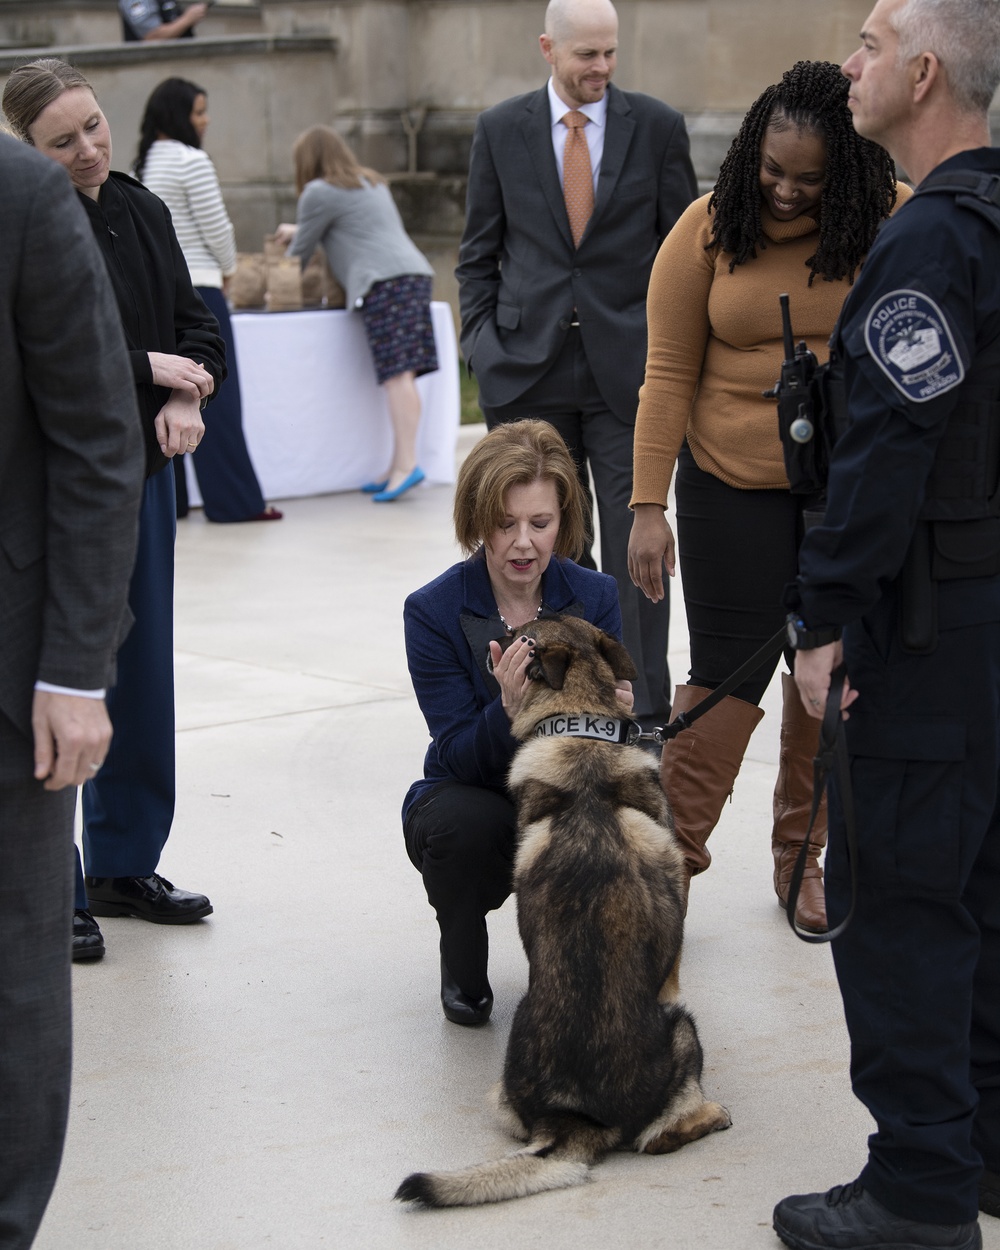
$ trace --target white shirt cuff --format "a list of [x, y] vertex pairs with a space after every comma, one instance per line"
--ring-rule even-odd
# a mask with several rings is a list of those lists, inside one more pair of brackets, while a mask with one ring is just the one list
[[37, 691], [93, 699], [103, 699], [106, 694], [106, 689], [90, 690], [80, 690], [51, 684], [38, 680], [33, 688]]

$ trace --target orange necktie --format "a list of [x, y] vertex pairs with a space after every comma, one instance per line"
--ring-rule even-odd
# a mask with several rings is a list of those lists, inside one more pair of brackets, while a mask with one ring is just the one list
[[593, 180], [589, 149], [584, 129], [589, 119], [581, 112], [573, 110], [560, 119], [568, 129], [563, 156], [564, 196], [574, 247], [578, 247], [592, 213], [594, 203]]

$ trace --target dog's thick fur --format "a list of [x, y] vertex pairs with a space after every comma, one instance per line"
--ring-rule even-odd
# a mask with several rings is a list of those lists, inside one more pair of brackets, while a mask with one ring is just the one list
[[614, 681], [636, 675], [622, 644], [583, 620], [566, 617], [540, 620], [518, 630], [536, 639], [536, 656], [528, 671], [532, 681], [511, 728], [522, 744], [512, 764], [509, 781], [518, 806], [519, 842], [514, 871], [519, 930], [529, 961], [529, 988], [514, 1014], [498, 1105], [514, 1135], [528, 1144], [507, 1158], [454, 1172], [414, 1173], [403, 1182], [394, 1197], [434, 1207], [481, 1204], [583, 1183], [591, 1166], [615, 1147], [664, 1154], [732, 1122], [724, 1107], [706, 1100], [700, 1085], [702, 1053], [692, 1017], [676, 1001], [674, 970], [682, 941], [684, 868], [653, 757], [639, 748], [573, 737], [534, 737], [538, 721], [555, 714], [623, 715]]

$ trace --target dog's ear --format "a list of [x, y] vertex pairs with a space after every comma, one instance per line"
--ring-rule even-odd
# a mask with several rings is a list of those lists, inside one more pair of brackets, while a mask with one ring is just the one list
[[610, 666], [616, 679], [634, 680], [637, 676], [637, 671], [631, 657], [623, 644], [608, 634], [602, 631], [597, 642], [598, 648]]
[[566, 673], [572, 656], [570, 648], [562, 644], [554, 644], [543, 647], [537, 644], [535, 657], [528, 666], [527, 675], [530, 680], [543, 681], [554, 690], [562, 690]]

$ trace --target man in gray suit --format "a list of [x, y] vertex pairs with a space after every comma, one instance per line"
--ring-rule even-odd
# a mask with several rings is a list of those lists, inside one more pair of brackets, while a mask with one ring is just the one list
[[102, 695], [113, 680], [115, 650], [126, 628], [126, 596], [134, 554], [144, 455], [132, 376], [117, 310], [101, 256], [64, 169], [13, 139], [0, 135], [0, 374], [4, 389], [0, 436], [0, 1143], [0, 1249], [23, 1250], [31, 1245], [56, 1178], [65, 1130], [70, 1078], [70, 963], [74, 787], [95, 774], [112, 735]]
[[611, 0], [550, 0], [539, 45], [553, 72], [547, 86], [492, 107], [479, 117], [471, 151], [466, 222], [457, 271], [462, 315], [461, 344], [465, 361], [476, 376], [487, 426], [530, 417], [549, 420], [562, 434], [587, 485], [587, 463], [594, 478], [600, 523], [602, 569], [617, 579], [622, 610], [623, 639], [637, 666], [634, 713], [645, 725], [661, 723], [669, 711], [668, 637], [669, 601], [651, 604], [633, 585], [627, 570], [634, 421], [646, 357], [645, 297], [651, 268], [660, 243], [697, 191], [682, 114], [652, 97], [616, 89], [610, 82], [616, 63], [618, 21]]

